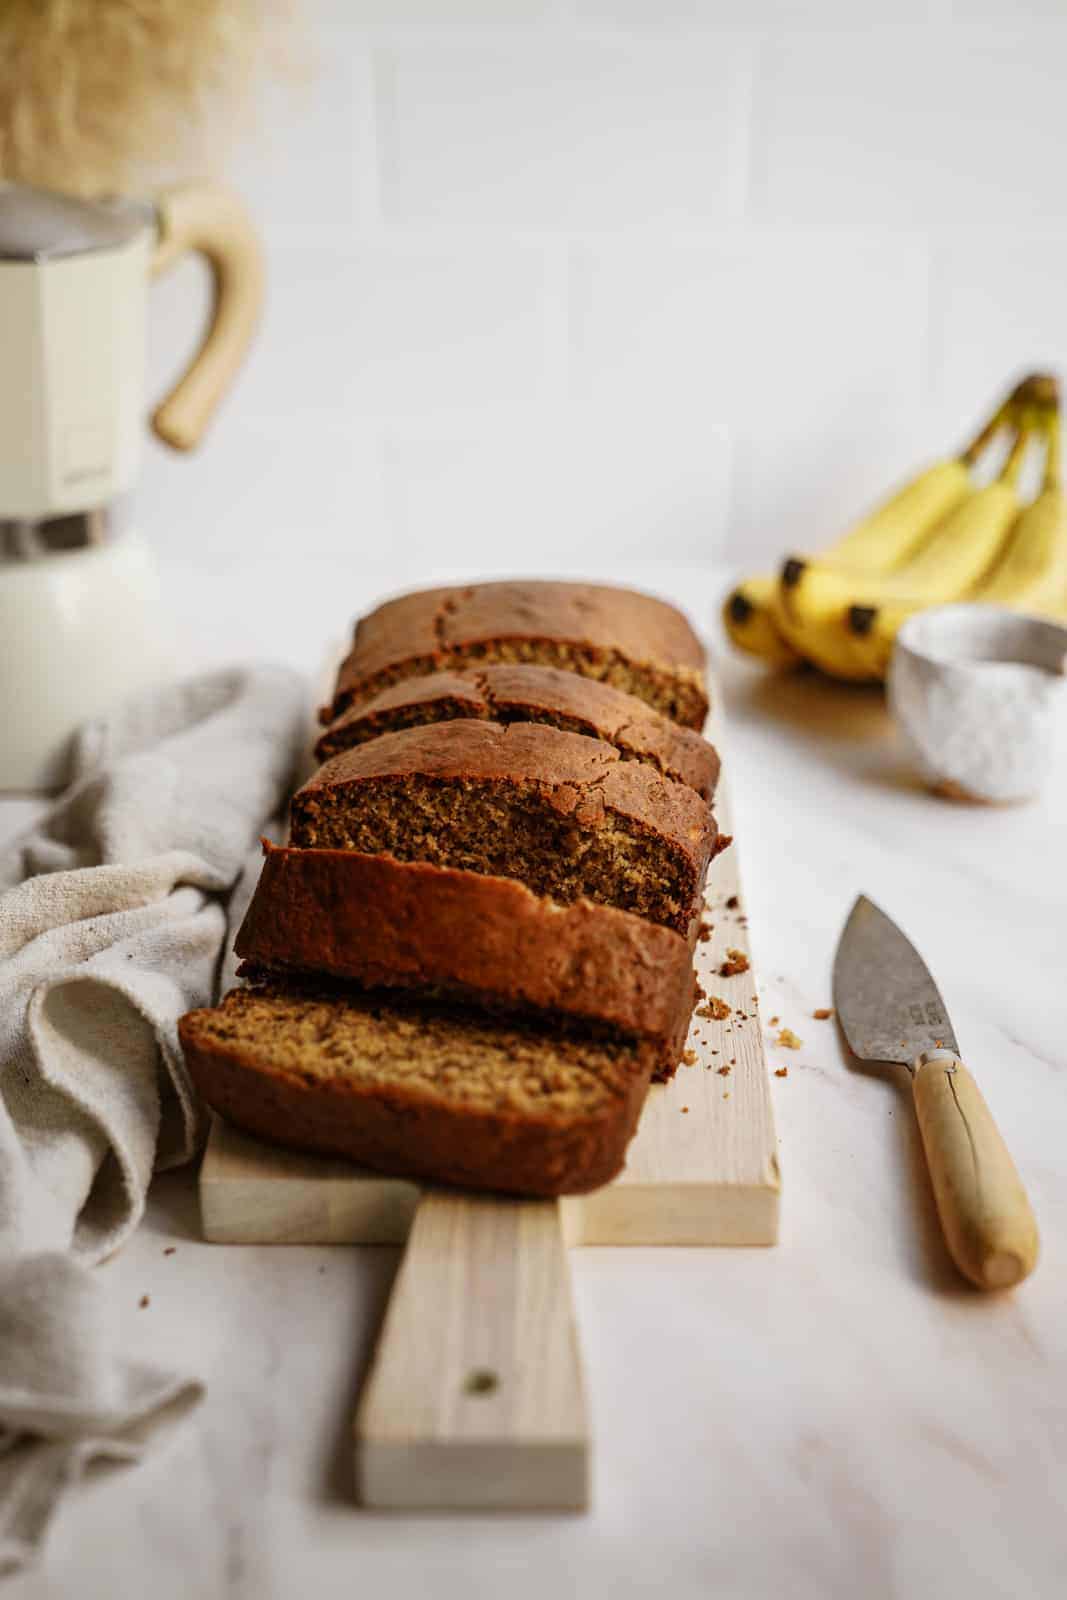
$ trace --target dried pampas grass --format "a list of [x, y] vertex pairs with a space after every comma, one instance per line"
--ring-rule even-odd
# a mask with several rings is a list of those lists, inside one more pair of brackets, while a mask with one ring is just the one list
[[214, 167], [246, 105], [252, 76], [264, 65], [272, 44], [270, 24], [282, 19], [285, 1], [230, 0], [0, 0], [0, 177], [83, 194], [119, 191], [190, 166]]

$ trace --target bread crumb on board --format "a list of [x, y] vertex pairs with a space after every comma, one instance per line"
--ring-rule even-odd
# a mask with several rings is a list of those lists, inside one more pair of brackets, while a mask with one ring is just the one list
[[707, 942], [711, 938], [714, 931], [714, 924], [709, 922], [702, 922], [697, 935], [698, 942], [702, 943]]
[[731, 1015], [731, 1006], [718, 996], [710, 996], [705, 1005], [698, 1007], [696, 1014], [701, 1017], [717, 1020], [724, 1020]]
[[780, 1020], [779, 1016], [775, 1015], [769, 1019], [769, 1027], [778, 1027]]
[[723, 1076], [728, 1076], [731, 1071], [731, 1066], [728, 1064], [724, 1064], [717, 1069], [718, 1075]]
[[779, 1032], [775, 1042], [778, 1046], [798, 1051], [802, 1046], [802, 1041], [789, 1027], [782, 1027]]
[[749, 970], [750, 963], [745, 953], [734, 948], [728, 948], [726, 952], [726, 959], [718, 969], [719, 976], [727, 977], [741, 974]]
[[726, 902], [727, 909], [736, 909], [739, 905], [739, 897], [736, 895], [731, 895]]
[[818, 1008], [813, 1011], [813, 1019], [823, 1021], [833, 1018], [834, 1013], [833, 1008], [827, 1007]]
[[683, 1052], [682, 1060], [685, 1065], [690, 1066], [695, 1065], [698, 1059], [697, 1053], [691, 1048], [686, 1048]]
[[688, 1114], [689, 1110], [689, 1106], [683, 1106], [681, 1109], [682, 1114]]
[[148, 1294], [143, 1294], [139, 1301], [139, 1308], [147, 1308], [150, 1304], [150, 1298]]
[[775, 1070], [775, 1076], [779, 1078], [784, 1078], [788, 1076], [788, 1067], [782, 1067]]

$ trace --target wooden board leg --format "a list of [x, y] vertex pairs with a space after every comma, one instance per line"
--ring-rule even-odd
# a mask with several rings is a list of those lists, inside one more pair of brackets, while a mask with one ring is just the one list
[[569, 1272], [559, 1207], [555, 1202], [514, 1201], [429, 1190], [420, 1200], [355, 1423], [357, 1493], [363, 1504], [377, 1508], [434, 1509], [582, 1509], [587, 1505], [590, 1443]]

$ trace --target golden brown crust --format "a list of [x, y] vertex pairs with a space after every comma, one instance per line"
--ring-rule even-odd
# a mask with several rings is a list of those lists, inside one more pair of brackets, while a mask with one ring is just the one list
[[[461, 720], [413, 727], [358, 745], [332, 759], [293, 797], [290, 842], [297, 847], [349, 847], [521, 879], [538, 891], [566, 901], [585, 897], [633, 910], [686, 934], [708, 863], [719, 846], [716, 826], [705, 802], [690, 787], [664, 779], [643, 763], [623, 761], [612, 745], [545, 725]], [[500, 813], [500, 827], [485, 823], [491, 813]], [[519, 826], [526, 829], [521, 850], [517, 842]]]
[[[278, 1036], [285, 1026], [285, 995], [277, 995], [278, 1024], [263, 1020], [256, 1043], [222, 1037], [217, 1024], [236, 997], [233, 993], [218, 1007], [189, 1013], [178, 1023], [181, 1042], [192, 1080], [206, 1102], [229, 1121], [264, 1139], [289, 1147], [342, 1156], [378, 1171], [475, 1189], [546, 1197], [595, 1189], [620, 1171], [646, 1095], [653, 1059], [650, 1045], [620, 1053], [610, 1090], [595, 1106], [535, 1115], [492, 1106], [462, 1105], [441, 1088], [396, 1081], [367, 1082], [340, 1074], [321, 1076], [307, 1070], [295, 1048], [286, 1061], [279, 1060]], [[394, 1026], [389, 1005], [374, 1008], [382, 1030]], [[551, 1036], [546, 1039], [546, 1058], [555, 1060]], [[505, 1051], [512, 1030], [502, 1030], [501, 1050]], [[337, 1001], [338, 1011], [354, 1002]]]
[[709, 801], [714, 794], [720, 764], [714, 748], [694, 730], [678, 725], [646, 703], [612, 685], [557, 668], [525, 664], [496, 663], [463, 673], [448, 671], [407, 678], [389, 685], [367, 701], [350, 707], [320, 738], [315, 753], [324, 762], [346, 749], [384, 733], [436, 721], [464, 718], [505, 722], [525, 721], [548, 724], [611, 743], [625, 759], [643, 760], [674, 781], [686, 783]]
[[701, 729], [707, 711], [703, 648], [683, 615], [669, 604], [639, 592], [592, 584], [528, 580], [424, 590], [385, 603], [358, 623], [353, 648], [339, 672], [333, 703], [324, 713], [324, 721], [333, 721], [351, 705], [364, 701], [399, 679], [479, 661], [524, 660], [550, 665], [622, 686], [684, 725]]
[[693, 987], [691, 944], [678, 933], [616, 909], [583, 901], [563, 906], [542, 898], [513, 880], [348, 851], [278, 848], [264, 841], [265, 865], [235, 944], [238, 957], [262, 967], [320, 972], [373, 987], [448, 988], [490, 1004], [526, 1008], [579, 1018], [673, 1045], [680, 1012], [691, 1010]]

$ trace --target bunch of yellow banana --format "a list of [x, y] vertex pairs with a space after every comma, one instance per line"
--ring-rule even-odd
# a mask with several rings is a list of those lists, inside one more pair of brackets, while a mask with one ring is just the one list
[[973, 594], [974, 600], [1067, 620], [1067, 501], [1061, 481], [1061, 430], [1058, 410], [1050, 412], [1046, 421], [1047, 448], [1042, 491], [1019, 515], [995, 565]]
[[[837, 678], [867, 681], [884, 678], [897, 628], [913, 610], [967, 598], [1067, 616], [1067, 505], [1060, 482], [1058, 386], [1055, 379], [1036, 373], [1020, 383], [959, 456], [929, 466], [817, 558], [788, 557], [777, 579], [768, 575], [746, 580], [726, 600], [723, 617], [727, 631], [736, 646], [778, 667], [811, 663]], [[1017, 482], [1029, 445], [1037, 434], [1047, 441], [1045, 484], [1035, 502], [1020, 510]], [[998, 478], [979, 488], [971, 472], [995, 437], [1007, 431], [1012, 442]]]

